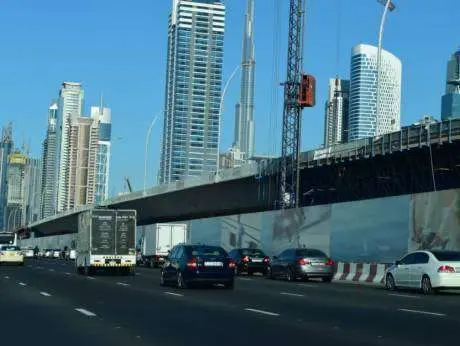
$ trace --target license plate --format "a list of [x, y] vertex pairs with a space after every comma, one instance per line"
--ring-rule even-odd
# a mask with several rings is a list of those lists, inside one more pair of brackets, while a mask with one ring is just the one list
[[313, 263], [314, 266], [323, 266], [326, 264], [322, 262], [317, 262], [319, 263]]
[[117, 263], [114, 261], [110, 261], [109, 263], [110, 265], [114, 265]]
[[255, 258], [251, 260], [253, 261], [252, 262], [256, 263], [260, 263], [264, 260], [263, 259]]
[[204, 262], [204, 265], [210, 267], [222, 267], [223, 265], [223, 263], [221, 262]]

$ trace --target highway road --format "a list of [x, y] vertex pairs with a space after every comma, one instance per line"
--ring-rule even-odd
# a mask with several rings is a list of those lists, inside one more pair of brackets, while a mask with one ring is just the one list
[[269, 280], [257, 277], [237, 277], [234, 291], [216, 288], [180, 290], [174, 287], [160, 287], [159, 282], [159, 271], [155, 269], [138, 268], [135, 276], [128, 277], [100, 275], [92, 277], [80, 276], [74, 273], [73, 263], [45, 259], [27, 261], [25, 267], [0, 266], [0, 296], [1, 344], [9, 345], [50, 344], [61, 343], [67, 346], [90, 344], [99, 345], [148, 345], [161, 346], [206, 345], [233, 346], [237, 344], [252, 345], [348, 345], [454, 345], [458, 343], [458, 327], [460, 323], [460, 295], [450, 293], [428, 296], [410, 292], [387, 292], [383, 288], [339, 283], [326, 284], [319, 282], [293, 283]]

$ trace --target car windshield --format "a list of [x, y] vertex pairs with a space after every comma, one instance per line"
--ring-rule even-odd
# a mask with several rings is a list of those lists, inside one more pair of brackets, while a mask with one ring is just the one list
[[315, 257], [327, 257], [324, 253], [318, 250], [312, 249], [300, 249], [296, 251], [297, 255], [297, 256], [306, 257], [310, 257], [308, 258]]
[[243, 256], [260, 257], [264, 257], [265, 255], [261, 250], [257, 249], [242, 249], [241, 252]]
[[2, 246], [1, 249], [3, 251], [20, 251], [20, 248], [17, 246]]
[[201, 257], [206, 257], [223, 256], [227, 256], [227, 254], [224, 249], [220, 247], [206, 246], [202, 246], [200, 247], [193, 247], [191, 248], [191, 252], [192, 256]]
[[433, 255], [440, 261], [448, 261], [446, 262], [453, 261], [459, 261], [460, 263], [460, 252], [456, 251], [432, 251]]

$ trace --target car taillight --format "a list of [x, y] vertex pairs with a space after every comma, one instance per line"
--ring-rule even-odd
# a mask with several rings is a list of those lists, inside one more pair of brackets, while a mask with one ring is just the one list
[[197, 266], [197, 262], [196, 258], [194, 258], [190, 259], [187, 263], [187, 267], [190, 268], [196, 268]]
[[326, 263], [327, 266], [333, 265], [334, 263], [335, 262], [331, 259], [328, 259]]
[[234, 268], [236, 267], [236, 263], [232, 260], [230, 258], [229, 263], [229, 268], [235, 269]]
[[242, 261], [246, 263], [249, 262], [249, 258], [250, 257], [246, 256], [242, 258]]
[[302, 258], [303, 259], [297, 259], [297, 263], [300, 265], [306, 265], [311, 263], [311, 262]]
[[270, 262], [270, 259], [267, 255], [265, 258], [264, 256], [263, 262], [268, 263]]
[[448, 265], [444, 265], [440, 267], [439, 266], [438, 272], [441, 273], [453, 273], [455, 272], [455, 268]]

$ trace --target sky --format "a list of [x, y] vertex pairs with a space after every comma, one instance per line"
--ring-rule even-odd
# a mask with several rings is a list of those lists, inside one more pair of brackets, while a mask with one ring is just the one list
[[[164, 104], [168, 18], [172, 0], [80, 0], [76, 2], [57, 0], [0, 0], [0, 125], [13, 121], [15, 143], [17, 147], [29, 142], [31, 154], [39, 157], [46, 129], [47, 113], [51, 100], [57, 98], [62, 81], [82, 82], [85, 90], [85, 113], [89, 114], [90, 106], [98, 105], [102, 92], [105, 106], [112, 108], [112, 151], [109, 195], [125, 191], [124, 176], [129, 177], [134, 189], [142, 189], [144, 181], [144, 164], [146, 135], [149, 125], [156, 116], [161, 115], [153, 128], [148, 151], [148, 186], [155, 185], [159, 166]], [[460, 47], [459, 21], [460, 0], [395, 0], [396, 10], [388, 14], [382, 46], [402, 60], [402, 89], [401, 124], [408, 125], [426, 115], [440, 116], [441, 99], [445, 86], [446, 64], [452, 53]], [[302, 112], [302, 146], [304, 150], [317, 148], [323, 143], [324, 113], [328, 79], [337, 76], [348, 79], [351, 49], [354, 45], [364, 43], [376, 45], [379, 24], [383, 8], [376, 0], [307, 0], [304, 57], [304, 70], [317, 79], [317, 105]], [[279, 154], [281, 139], [282, 101], [282, 83], [286, 77], [288, 0], [255, 0], [255, 37], [256, 71], [255, 104], [256, 154]], [[240, 62], [246, 0], [226, 0], [226, 23], [223, 78], [224, 84]], [[221, 149], [229, 148], [233, 140], [234, 108], [239, 96], [240, 82], [238, 72], [230, 82], [224, 101], [222, 122]]]

